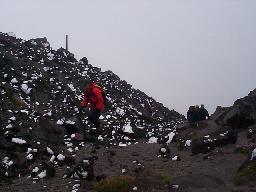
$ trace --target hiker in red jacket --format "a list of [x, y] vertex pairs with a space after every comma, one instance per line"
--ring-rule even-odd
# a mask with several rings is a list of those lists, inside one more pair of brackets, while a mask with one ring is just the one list
[[91, 82], [87, 80], [83, 82], [83, 87], [84, 91], [83, 100], [81, 104], [81, 107], [86, 107], [89, 103], [89, 107], [90, 111], [88, 115], [89, 120], [93, 123], [97, 130], [98, 130], [102, 127], [100, 127], [100, 122], [99, 118], [104, 109], [104, 103], [102, 93], [102, 88], [95, 82]]

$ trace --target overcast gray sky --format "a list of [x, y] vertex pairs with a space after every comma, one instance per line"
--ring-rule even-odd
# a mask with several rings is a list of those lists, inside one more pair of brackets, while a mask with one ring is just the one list
[[65, 33], [70, 36], [69, 48], [75, 55], [77, 59], [86, 56], [90, 63], [105, 70], [111, 70], [121, 78], [160, 102], [170, 109], [174, 109], [179, 112], [185, 114], [189, 106], [204, 103], [211, 114], [217, 106], [231, 106], [235, 100], [248, 94], [250, 90], [256, 88], [256, 0], [250, 0], [72, 0], [0, 0], [0, 32], [13, 32], [19, 37], [26, 39], [41, 37], [47, 37], [53, 48], [65, 47]]

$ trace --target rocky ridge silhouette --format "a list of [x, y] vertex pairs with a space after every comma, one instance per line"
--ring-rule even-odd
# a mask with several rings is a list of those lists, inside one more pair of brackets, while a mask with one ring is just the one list
[[39, 38], [26, 41], [22, 39], [17, 38], [12, 34], [0, 33], [0, 88], [1, 94], [0, 111], [0, 121], [1, 131], [0, 140], [0, 158], [3, 162], [0, 174], [2, 178], [10, 178], [22, 175], [30, 174], [28, 168], [35, 162], [39, 160], [46, 160], [58, 164], [63, 163], [62, 154], [67, 153], [64, 157], [70, 156], [70, 158], [87, 143], [79, 140], [74, 133], [83, 131], [88, 132], [92, 127], [85, 114], [78, 110], [82, 95], [81, 86], [81, 82], [85, 79], [89, 79], [97, 81], [103, 86], [106, 97], [106, 108], [100, 119], [104, 122], [104, 129], [102, 135], [97, 136], [96, 140], [105, 146], [115, 145], [116, 146], [125, 146], [133, 144], [139, 139], [154, 142], [158, 140], [164, 142], [169, 140], [168, 134], [175, 131], [175, 126], [183, 121], [184, 117], [173, 110], [171, 111], [155, 100], [139, 90], [135, 89], [129, 84], [110, 71], [102, 72], [100, 68], [92, 66], [85, 57], [78, 61], [75, 58], [73, 54], [62, 48], [55, 51], [51, 48], [49, 43], [46, 38]]

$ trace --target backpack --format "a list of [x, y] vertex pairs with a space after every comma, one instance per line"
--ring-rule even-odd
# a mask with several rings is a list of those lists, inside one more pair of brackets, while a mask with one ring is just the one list
[[98, 83], [97, 82], [95, 86], [91, 88], [91, 90], [95, 88], [101, 89], [102, 93], [103, 101], [104, 105], [106, 106], [107, 101], [106, 94], [102, 85]]

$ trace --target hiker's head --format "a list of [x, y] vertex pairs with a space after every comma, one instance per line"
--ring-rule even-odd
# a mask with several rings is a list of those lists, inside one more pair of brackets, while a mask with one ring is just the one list
[[91, 83], [91, 81], [86, 79], [86, 81], [85, 79], [82, 83], [82, 87], [85, 88], [89, 87], [89, 86]]
[[205, 105], [201, 104], [201, 108], [204, 108], [204, 106]]

